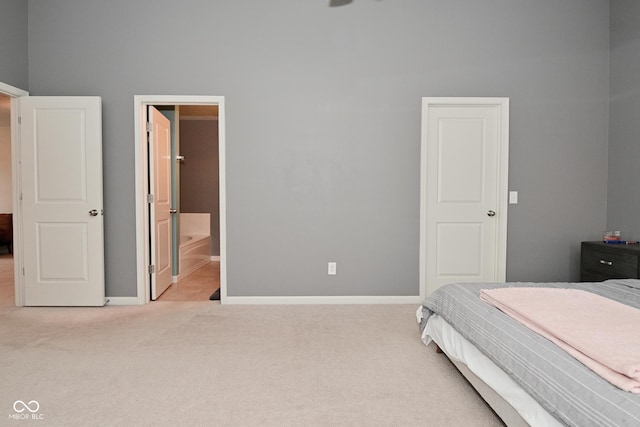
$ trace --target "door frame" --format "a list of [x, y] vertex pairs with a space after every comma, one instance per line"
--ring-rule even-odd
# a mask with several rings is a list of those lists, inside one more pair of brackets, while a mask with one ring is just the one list
[[143, 142], [146, 138], [147, 106], [156, 105], [218, 105], [219, 159], [219, 203], [220, 225], [220, 287], [221, 303], [224, 304], [227, 296], [226, 239], [226, 182], [225, 101], [224, 96], [165, 95], [134, 95], [135, 162], [136, 238], [137, 292], [137, 303], [141, 305], [150, 303], [150, 276], [148, 270], [150, 263], [149, 243], [150, 239], [147, 196], [149, 194], [148, 169], [149, 154], [147, 144]]
[[499, 130], [500, 134], [498, 152], [499, 157], [498, 164], [500, 169], [498, 175], [497, 192], [498, 208], [501, 215], [497, 215], [497, 234], [498, 243], [496, 249], [496, 259], [498, 276], [496, 281], [506, 281], [507, 214], [508, 202], [508, 176], [509, 154], [509, 97], [423, 97], [421, 115], [420, 198], [420, 230], [419, 263], [420, 297], [421, 301], [427, 297], [427, 245], [427, 199], [426, 194], [429, 177], [427, 153], [427, 125], [427, 119], [428, 109], [433, 106], [453, 106], [457, 105], [488, 106], [495, 106], [499, 108]]
[[21, 187], [19, 179], [20, 150], [18, 126], [19, 108], [19, 97], [28, 96], [28, 92], [13, 86], [0, 82], [0, 93], [11, 97], [11, 141], [12, 159], [11, 163], [12, 171], [12, 203], [13, 225], [13, 247], [15, 304], [18, 308], [24, 306], [24, 300], [23, 277], [21, 273], [22, 267], [22, 252], [23, 248], [22, 237], [22, 211], [19, 198]]

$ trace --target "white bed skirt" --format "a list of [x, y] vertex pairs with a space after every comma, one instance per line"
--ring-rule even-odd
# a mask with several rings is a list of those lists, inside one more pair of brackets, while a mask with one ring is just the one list
[[439, 315], [431, 315], [422, 335], [423, 342], [427, 345], [433, 340], [454, 363], [462, 363], [474, 374], [503, 399], [531, 426], [554, 427], [563, 425], [526, 392], [506, 373], [459, 333]]

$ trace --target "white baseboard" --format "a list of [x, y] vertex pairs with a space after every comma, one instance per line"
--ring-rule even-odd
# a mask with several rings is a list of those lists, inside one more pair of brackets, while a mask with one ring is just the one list
[[221, 304], [250, 305], [269, 305], [277, 304], [281, 305], [306, 304], [419, 304], [423, 302], [420, 296], [271, 296], [255, 297], [233, 296], [222, 296]]
[[211, 256], [211, 261], [220, 261], [220, 256]]
[[116, 306], [139, 305], [140, 305], [140, 303], [138, 299], [138, 297], [107, 297], [106, 299], [107, 301], [105, 305]]
[[[422, 298], [418, 296], [260, 296], [251, 297], [239, 296], [223, 296], [221, 303], [232, 305], [296, 305], [323, 304], [327, 305], [350, 304], [418, 304], [422, 303]], [[115, 306], [143, 305], [137, 297], [107, 297], [107, 303], [104, 305]]]

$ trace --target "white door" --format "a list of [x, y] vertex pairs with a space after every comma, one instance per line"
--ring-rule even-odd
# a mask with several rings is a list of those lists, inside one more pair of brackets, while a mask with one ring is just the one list
[[22, 97], [20, 101], [20, 120], [19, 131], [21, 207], [22, 214], [24, 306], [103, 306], [105, 302], [104, 273], [101, 103], [100, 97]]
[[421, 197], [423, 211], [421, 221], [421, 279], [424, 292], [427, 296], [444, 284], [458, 282], [496, 282], [505, 280], [506, 270], [506, 243], [508, 143], [508, 98], [423, 98], [422, 173]]
[[150, 207], [151, 217], [150, 223], [154, 229], [151, 234], [151, 258], [153, 265], [151, 277], [151, 299], [155, 300], [172, 284], [172, 252], [171, 189], [171, 132], [169, 120], [155, 108], [149, 106], [149, 132], [150, 184], [153, 200]]

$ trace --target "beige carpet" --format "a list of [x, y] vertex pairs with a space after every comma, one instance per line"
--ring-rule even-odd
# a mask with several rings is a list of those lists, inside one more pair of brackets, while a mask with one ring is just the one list
[[[407, 305], [323, 306], [222, 306], [217, 302], [156, 302], [140, 307], [72, 308], [16, 308], [6, 305], [0, 307], [0, 425], [83, 426], [496, 426], [503, 425], [443, 355], [420, 343], [414, 315], [416, 307]], [[18, 419], [18, 415], [38, 419]]]

